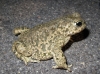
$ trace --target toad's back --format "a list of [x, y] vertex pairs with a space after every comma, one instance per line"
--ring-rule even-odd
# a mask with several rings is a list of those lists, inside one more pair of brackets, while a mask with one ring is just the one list
[[[71, 35], [81, 31], [83, 28], [84, 30], [85, 25], [83, 20], [81, 19], [79, 15], [74, 16], [76, 15], [71, 15], [69, 16], [61, 17], [52, 21], [50, 21], [50, 22], [39, 25], [36, 26], [31, 29], [28, 30], [22, 33], [21, 34], [19, 37], [19, 39], [23, 41], [28, 44], [29, 43], [30, 45], [30, 43], [35, 45], [36, 47], [38, 44], [45, 43], [47, 44], [47, 43], [51, 44], [52, 41], [56, 41], [59, 35], [60, 36], [62, 37], [67, 36], [65, 37], [69, 36], [69, 33]], [[81, 23], [82, 25], [83, 26], [79, 26]], [[80, 24], [78, 25], [76, 24]]]

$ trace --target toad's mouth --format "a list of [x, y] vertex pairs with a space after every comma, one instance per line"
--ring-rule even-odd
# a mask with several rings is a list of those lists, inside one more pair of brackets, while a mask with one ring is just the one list
[[76, 29], [76, 31], [71, 32], [71, 31], [67, 34], [69, 35], [71, 35], [69, 36], [74, 35], [81, 32], [82, 31], [86, 28], [86, 25], [85, 25], [80, 28]]

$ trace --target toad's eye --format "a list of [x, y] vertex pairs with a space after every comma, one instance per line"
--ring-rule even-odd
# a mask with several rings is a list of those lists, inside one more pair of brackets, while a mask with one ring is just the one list
[[82, 22], [77, 22], [76, 25], [78, 26], [82, 26]]

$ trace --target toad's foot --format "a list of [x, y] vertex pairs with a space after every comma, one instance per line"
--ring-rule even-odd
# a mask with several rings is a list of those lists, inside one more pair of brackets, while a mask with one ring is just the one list
[[39, 60], [33, 59], [30, 57], [21, 57], [21, 58], [24, 62], [27, 66], [28, 61], [29, 62], [41, 62]]
[[29, 30], [29, 28], [25, 27], [17, 27], [19, 28], [15, 28], [13, 31], [13, 32], [16, 36], [24, 32]]
[[[70, 72], [71, 72], [70, 67], [72, 67], [72, 63], [71, 65], [68, 65], [65, 69], [69, 70], [67, 71]], [[62, 68], [56, 65], [51, 68], [57, 69], [55, 68]]]

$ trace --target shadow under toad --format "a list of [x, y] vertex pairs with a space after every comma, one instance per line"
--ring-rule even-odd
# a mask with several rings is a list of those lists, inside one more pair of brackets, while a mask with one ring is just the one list
[[85, 29], [79, 33], [72, 36], [68, 43], [62, 47], [62, 50], [63, 52], [69, 48], [72, 44], [72, 43], [80, 41], [87, 38], [88, 37], [90, 33], [88, 29], [87, 28]]

